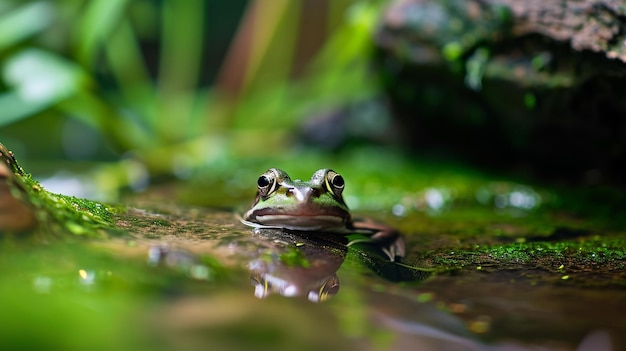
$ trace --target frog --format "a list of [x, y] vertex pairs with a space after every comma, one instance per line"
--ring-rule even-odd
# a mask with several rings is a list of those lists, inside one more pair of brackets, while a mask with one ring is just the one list
[[270, 168], [258, 177], [256, 197], [251, 207], [240, 219], [243, 224], [259, 229], [268, 228], [281, 229], [289, 231], [313, 233], [323, 235], [337, 235], [346, 236], [352, 234], [358, 234], [366, 239], [357, 239], [348, 242], [348, 246], [365, 241], [377, 245], [391, 262], [398, 261], [405, 256], [405, 244], [400, 232], [391, 227], [368, 218], [361, 219], [353, 218], [347, 205], [342, 195], [346, 185], [343, 176], [331, 169], [326, 168], [317, 170], [311, 177], [310, 181], [292, 180], [286, 172], [277, 168]]

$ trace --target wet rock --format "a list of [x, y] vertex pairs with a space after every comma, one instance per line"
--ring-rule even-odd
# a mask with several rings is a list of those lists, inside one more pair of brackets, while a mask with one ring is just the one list
[[584, 183], [597, 184], [609, 181], [623, 184], [626, 173], [626, 104], [625, 100], [626, 52], [622, 28], [626, 25], [626, 9], [615, 1], [512, 1], [508, 0], [458, 1], [399, 0], [394, 2], [381, 16], [381, 23], [375, 35], [378, 51], [376, 59], [380, 76], [405, 144], [417, 152], [448, 152], [489, 165]]

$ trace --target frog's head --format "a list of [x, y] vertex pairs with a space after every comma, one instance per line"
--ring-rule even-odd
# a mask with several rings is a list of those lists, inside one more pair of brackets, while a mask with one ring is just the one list
[[309, 181], [291, 180], [287, 173], [279, 169], [271, 168], [259, 177], [257, 183], [258, 192], [252, 207], [244, 214], [244, 223], [259, 227], [276, 227], [297, 230], [332, 230], [340, 228], [345, 228], [350, 219], [349, 211], [343, 199], [342, 194], [345, 185], [343, 177], [331, 169], [321, 169], [315, 172]]

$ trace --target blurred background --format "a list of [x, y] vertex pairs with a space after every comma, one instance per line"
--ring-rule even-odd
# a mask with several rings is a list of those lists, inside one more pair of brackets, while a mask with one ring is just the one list
[[[476, 189], [484, 186], [483, 170], [521, 182], [583, 186], [622, 185], [626, 168], [626, 125], [621, 117], [623, 89], [618, 73], [625, 71], [618, 59], [620, 47], [589, 50], [554, 38], [562, 17], [550, 17], [548, 23], [523, 16], [524, 6], [508, 6], [505, 0], [482, 5], [463, 1], [427, 2], [411, 0], [236, 0], [186, 1], [160, 0], [22, 1], [0, 0], [0, 141], [13, 150], [23, 167], [54, 192], [107, 201], [118, 201], [124, 189], [139, 191], [177, 179], [196, 187], [211, 188], [203, 201], [193, 196], [184, 199], [187, 203], [222, 206], [250, 198], [255, 178], [268, 167], [281, 167], [298, 177], [307, 177], [319, 167], [333, 167], [358, 184], [355, 191], [392, 207], [404, 194], [438, 186], [455, 188], [455, 196], [479, 199]], [[564, 11], [585, 26], [614, 26], [620, 19], [593, 22], [607, 13], [590, 5], [586, 11]], [[605, 193], [619, 203], [623, 198], [610, 189]], [[606, 38], [584, 37], [592, 46]]]
[[[255, 1], [238, 0], [190, 1], [127, 0], [61, 1], [21, 1], [1, 0], [0, 5], [0, 140], [15, 153], [24, 168], [38, 176], [45, 186], [56, 192], [106, 200], [116, 200], [118, 189], [126, 187], [141, 190], [153, 179], [187, 178], [200, 168], [228, 164], [239, 159], [293, 154], [305, 141], [310, 140], [327, 152], [345, 144], [347, 133], [375, 140], [386, 137], [389, 117], [380, 101], [377, 83], [369, 73], [373, 29], [384, 1], [355, 0]], [[351, 108], [365, 110], [358, 122], [345, 122]], [[316, 125], [316, 119], [329, 122]]]

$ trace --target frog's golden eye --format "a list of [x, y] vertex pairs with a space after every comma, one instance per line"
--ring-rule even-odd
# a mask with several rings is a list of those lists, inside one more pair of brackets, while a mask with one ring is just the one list
[[270, 170], [259, 177], [257, 181], [257, 185], [259, 194], [264, 197], [267, 196], [275, 190], [276, 186], [276, 177], [275, 173]]
[[333, 193], [336, 197], [340, 197], [343, 190], [345, 186], [345, 182], [343, 177], [335, 172], [331, 170], [329, 170], [326, 175], [326, 182], [325, 182], [327, 189]]

